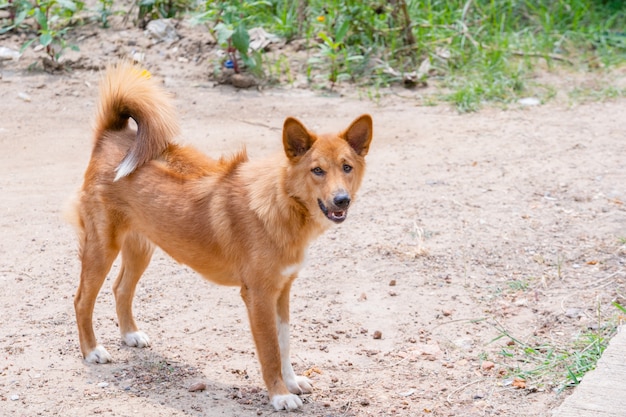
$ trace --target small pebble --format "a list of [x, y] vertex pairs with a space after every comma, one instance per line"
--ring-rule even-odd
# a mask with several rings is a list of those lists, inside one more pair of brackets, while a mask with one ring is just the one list
[[541, 104], [541, 102], [538, 98], [534, 97], [526, 97], [518, 100], [518, 103], [524, 106], [536, 106], [540, 104]]
[[575, 318], [580, 318], [583, 314], [582, 310], [578, 308], [568, 308], [565, 313], [566, 317], [577, 319]]
[[373, 338], [376, 339], [381, 339], [382, 337], [382, 333], [378, 330], [373, 333]]
[[481, 365], [481, 369], [487, 371], [491, 370], [493, 369], [495, 365], [494, 362], [488, 361], [483, 361]]
[[96, 385], [100, 388], [104, 388], [109, 386], [109, 383], [105, 382], [101, 382]]
[[19, 98], [26, 102], [30, 102], [32, 101], [31, 96], [24, 92], [19, 92], [18, 95]]
[[396, 286], [396, 281], [397, 280], [393, 279], [389, 282], [389, 286]]
[[398, 394], [403, 397], [408, 397], [414, 394], [415, 393], [415, 389], [410, 389], [409, 391], [400, 393]]
[[13, 395], [11, 395], [10, 398], [11, 401], [16, 401], [20, 399], [19, 395], [15, 394]]

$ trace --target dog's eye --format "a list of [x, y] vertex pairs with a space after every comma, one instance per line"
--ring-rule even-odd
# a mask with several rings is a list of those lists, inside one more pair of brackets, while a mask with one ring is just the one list
[[344, 164], [343, 167], [343, 171], [346, 173], [348, 173], [352, 171], [353, 167], [347, 164]]
[[322, 168], [318, 167], [316, 167], [311, 170], [315, 175], [320, 176], [322, 176], [326, 173], [325, 172]]

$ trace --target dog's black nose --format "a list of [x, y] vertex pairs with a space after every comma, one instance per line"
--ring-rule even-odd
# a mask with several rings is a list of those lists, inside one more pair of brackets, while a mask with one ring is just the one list
[[334, 197], [333, 202], [336, 207], [340, 209], [344, 209], [348, 208], [349, 204], [350, 204], [351, 200], [348, 194], [344, 192], [341, 192]]

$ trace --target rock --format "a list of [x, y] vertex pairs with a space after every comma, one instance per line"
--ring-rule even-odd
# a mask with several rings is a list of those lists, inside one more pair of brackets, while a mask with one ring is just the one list
[[373, 338], [376, 339], [381, 339], [382, 337], [382, 333], [380, 331], [376, 330], [373, 334]]
[[32, 101], [31, 96], [24, 92], [18, 92], [18, 97], [22, 100], [26, 102], [30, 102]]
[[145, 53], [137, 51], [135, 51], [131, 54], [131, 58], [134, 63], [141, 64], [145, 61]]
[[14, 50], [10, 48], [2, 46], [0, 46], [0, 61], [5, 61], [12, 60], [17, 61], [20, 57], [21, 55], [18, 50]]
[[105, 388], [109, 386], [109, 383], [105, 382], [101, 382], [96, 385], [100, 388]]
[[190, 392], [195, 392], [202, 391], [206, 390], [206, 384], [202, 382], [198, 382], [193, 384], [188, 388], [189, 393]]
[[12, 401], [16, 401], [20, 399], [19, 395], [15, 394], [14, 394], [10, 396], [10, 400]]
[[536, 106], [540, 104], [541, 104], [541, 102], [538, 98], [532, 97], [525, 97], [527, 98], [522, 98], [518, 100], [518, 103], [522, 105], [523, 106]]
[[489, 371], [493, 369], [495, 365], [494, 362], [488, 361], [483, 361], [481, 365], [481, 369], [484, 371]]
[[253, 76], [245, 74], [233, 74], [230, 80], [232, 85], [237, 88], [249, 88], [257, 85], [256, 79]]
[[157, 19], [149, 22], [146, 26], [145, 33], [150, 37], [157, 42], [162, 42], [171, 43], [179, 39], [177, 32], [174, 25], [170, 19]]
[[250, 39], [249, 45], [249, 49], [253, 51], [260, 51], [265, 50], [272, 44], [279, 43], [281, 38], [276, 35], [266, 32], [262, 27], [256, 27], [248, 30], [248, 34]]

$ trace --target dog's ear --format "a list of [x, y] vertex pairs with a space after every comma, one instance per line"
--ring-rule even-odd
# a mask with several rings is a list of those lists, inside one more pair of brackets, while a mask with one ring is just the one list
[[304, 155], [311, 147], [315, 139], [311, 135], [301, 122], [294, 118], [289, 117], [284, 121], [283, 132], [283, 144], [285, 153], [290, 160]]
[[353, 121], [343, 134], [345, 139], [355, 151], [355, 152], [361, 156], [367, 155], [373, 135], [373, 122], [371, 116], [368, 114], [364, 114]]

